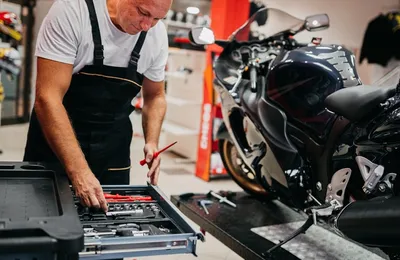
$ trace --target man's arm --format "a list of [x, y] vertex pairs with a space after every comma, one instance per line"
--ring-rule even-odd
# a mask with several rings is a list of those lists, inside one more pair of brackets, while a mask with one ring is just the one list
[[62, 102], [65, 94], [69, 87], [71, 80], [73, 65], [62, 63], [38, 57], [37, 64], [36, 96], [34, 106], [37, 116], [43, 130], [44, 135], [50, 146], [58, 157], [61, 162], [65, 167], [67, 173], [71, 179], [74, 179], [77, 170], [82, 171], [87, 171], [89, 167], [80, 148], [64, 106]]
[[106, 211], [107, 207], [105, 199], [103, 198], [101, 186], [90, 169], [78, 142], [64, 106], [63, 101], [64, 96], [69, 87], [71, 81], [73, 66], [68, 64], [50, 60], [38, 57], [37, 64], [36, 98], [34, 105], [38, 120], [40, 124], [45, 137], [49, 145], [59, 159], [63, 166], [74, 187], [78, 197], [82, 199], [84, 204], [91, 207], [100, 207]]
[[142, 114], [142, 125], [144, 133], [145, 143], [148, 144], [153, 144], [158, 147], [159, 138], [161, 130], [162, 123], [166, 112], [166, 103], [165, 94], [164, 81], [159, 82], [155, 82], [150, 80], [145, 77], [143, 82], [142, 93], [144, 101], [143, 105]]
[[159, 138], [163, 121], [166, 111], [166, 105], [164, 85], [164, 81], [156, 82], [150, 80], [145, 77], [143, 84], [142, 93], [144, 101], [142, 112], [142, 125], [144, 133], [145, 143], [146, 143], [144, 149], [145, 157], [150, 169], [147, 175], [150, 179], [152, 184], [157, 185], [158, 178], [160, 170], [160, 157], [153, 159], [153, 155], [158, 149]]

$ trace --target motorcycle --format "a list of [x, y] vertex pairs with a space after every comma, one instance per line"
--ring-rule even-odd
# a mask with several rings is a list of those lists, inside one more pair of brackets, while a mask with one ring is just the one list
[[400, 69], [394, 70], [383, 78], [379, 84], [371, 86], [363, 85], [357, 72], [354, 54], [343, 46], [332, 44], [321, 44], [321, 38], [315, 38], [309, 43], [300, 43], [293, 37], [303, 31], [312, 32], [329, 28], [329, 17], [325, 14], [312, 15], [302, 20], [278, 9], [264, 8], [259, 10], [226, 40], [215, 39], [213, 31], [206, 27], [197, 27], [190, 29], [189, 38], [192, 43], [201, 46], [216, 44], [224, 49], [212, 65], [215, 74], [214, 87], [220, 97], [224, 124], [220, 126], [217, 136], [222, 160], [227, 171], [235, 182], [250, 194], [263, 198], [278, 198], [293, 208], [303, 210], [310, 215], [303, 227], [268, 251], [273, 251], [320, 220], [332, 225], [338, 233], [365, 245], [380, 248], [394, 259], [398, 251], [400, 232], [396, 227], [400, 221], [399, 179], [396, 172], [400, 169], [400, 86], [399, 81]]

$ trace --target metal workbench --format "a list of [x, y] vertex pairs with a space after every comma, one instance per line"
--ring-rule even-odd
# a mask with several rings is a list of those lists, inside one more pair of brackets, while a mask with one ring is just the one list
[[[378, 260], [389, 259], [381, 251], [361, 246], [339, 236], [330, 230], [322, 227], [313, 225], [308, 231], [276, 250], [272, 255], [266, 254], [267, 250], [286, 237], [305, 222], [306, 216], [301, 212], [297, 212], [278, 201], [260, 201], [242, 192], [236, 194], [231, 200], [236, 203], [237, 209], [226, 204], [220, 204], [218, 200], [206, 194], [199, 194], [189, 197], [184, 194], [171, 196], [171, 200], [183, 214], [196, 223], [205, 233], [209, 233], [246, 260], [257, 259], [283, 259], [287, 260], [308, 259], [340, 260], [349, 259], [374, 259]], [[198, 204], [201, 199], [213, 200], [213, 204], [207, 206], [208, 214]]]

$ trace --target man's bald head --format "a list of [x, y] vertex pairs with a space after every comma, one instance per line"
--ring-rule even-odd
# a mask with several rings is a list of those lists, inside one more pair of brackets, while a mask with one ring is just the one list
[[163, 19], [166, 15], [172, 4], [172, 0], [114, 0], [118, 1], [116, 7], [116, 20], [123, 31], [130, 34], [136, 34], [142, 31], [147, 31], [152, 27], [157, 24], [158, 21]]

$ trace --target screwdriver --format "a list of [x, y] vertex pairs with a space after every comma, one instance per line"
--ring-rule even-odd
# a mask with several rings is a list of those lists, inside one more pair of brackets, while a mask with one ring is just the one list
[[[153, 158], [153, 159], [157, 158], [159, 154], [160, 154], [169, 148], [177, 143], [177, 141], [173, 142], [175, 143], [172, 143], [159, 151], [154, 153]], [[144, 159], [140, 161], [140, 165], [142, 166], [146, 164], [146, 159]]]

